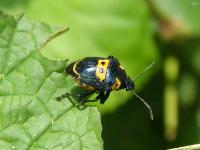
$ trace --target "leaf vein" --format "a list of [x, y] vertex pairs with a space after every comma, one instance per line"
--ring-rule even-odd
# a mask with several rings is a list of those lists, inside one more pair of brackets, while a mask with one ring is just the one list
[[[27, 147], [27, 149], [28, 149], [33, 146], [33, 144], [37, 142], [48, 130], [52, 125], [52, 123], [48, 123], [50, 124], [45, 128], [47, 129], [43, 129], [45, 130], [40, 134], [31, 142], [30, 143]], [[61, 116], [62, 118], [62, 114], [63, 115], [69, 111], [73, 108], [75, 108], [73, 106], [69, 108], [64, 111], [62, 111], [64, 112], [60, 114], [54, 121], [57, 121]]]

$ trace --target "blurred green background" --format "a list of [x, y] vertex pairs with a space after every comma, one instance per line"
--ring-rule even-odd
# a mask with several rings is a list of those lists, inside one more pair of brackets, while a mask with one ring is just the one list
[[130, 150], [134, 149], [141, 150], [159, 150], [174, 147], [199, 143], [200, 139], [200, 96], [199, 92], [200, 74], [200, 0], [166, 0], [162, 1], [156, 0], [104, 0], [100, 1], [94, 0], [62, 0], [58, 1], [52, 0], [0, 0], [0, 9], [12, 14], [17, 14], [23, 12], [33, 19], [59, 26], [70, 27], [70, 31], [50, 43], [42, 52], [45, 56], [57, 59], [69, 59], [72, 61], [78, 58], [88, 56], [100, 56], [105, 57], [112, 55], [118, 58], [125, 68], [130, 76], [134, 78], [147, 66], [155, 60], [156, 64], [153, 68], [144, 74], [136, 83], [136, 89], [141, 96], [151, 105], [154, 113], [154, 121], [150, 120], [148, 112], [144, 105], [135, 98], [132, 94], [125, 91], [113, 92], [105, 105], [98, 107], [102, 113], [103, 134], [102, 132], [105, 150]]

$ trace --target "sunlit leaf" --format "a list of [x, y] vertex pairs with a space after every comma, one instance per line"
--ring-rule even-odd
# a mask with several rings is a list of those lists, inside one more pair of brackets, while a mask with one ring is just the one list
[[0, 72], [1, 76], [0, 85], [0, 149], [10, 150], [11, 149], [72, 149], [102, 149], [101, 130], [100, 116], [95, 107], [90, 107], [84, 110], [80, 110], [73, 106], [69, 99], [65, 99], [60, 102], [56, 101], [56, 96], [64, 92], [68, 91], [70, 92], [73, 87], [72, 80], [69, 78], [66, 79], [62, 73], [66, 65], [66, 61], [55, 61], [48, 59], [41, 55], [40, 50], [50, 40], [62, 33], [66, 31], [66, 29], [57, 28], [56, 30], [46, 24], [30, 20], [22, 15], [15, 17], [0, 13]]

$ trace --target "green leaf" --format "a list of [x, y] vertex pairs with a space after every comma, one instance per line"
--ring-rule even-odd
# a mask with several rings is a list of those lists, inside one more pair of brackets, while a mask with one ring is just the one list
[[73, 81], [69, 78], [66, 79], [62, 73], [66, 65], [66, 61], [55, 61], [48, 59], [41, 55], [40, 50], [50, 40], [67, 30], [65, 29], [53, 28], [45, 24], [30, 20], [22, 15], [14, 17], [1, 12], [0, 15], [0, 71], [1, 78], [0, 83], [0, 148], [8, 150], [11, 149], [41, 149], [96, 149], [102, 149], [101, 131], [100, 114], [94, 106], [83, 110], [79, 110], [75, 107], [74, 107], [69, 99], [65, 99], [60, 102], [56, 101], [55, 97], [67, 91], [70, 92], [75, 85], [72, 84]]

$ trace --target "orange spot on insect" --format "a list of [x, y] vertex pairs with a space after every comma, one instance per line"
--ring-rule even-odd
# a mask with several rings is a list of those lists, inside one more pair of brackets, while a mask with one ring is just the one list
[[97, 61], [99, 62], [98, 63], [96, 67], [96, 73], [95, 74], [97, 78], [101, 81], [105, 80], [107, 68], [108, 68], [108, 63], [109, 65], [110, 60], [106, 59], [101, 59]]
[[112, 90], [118, 90], [119, 89], [121, 85], [121, 81], [117, 78], [116, 77], [115, 82], [112, 86], [112, 88], [111, 86]]
[[122, 68], [120, 69], [125, 70], [123, 66], [120, 65], [119, 68]]

